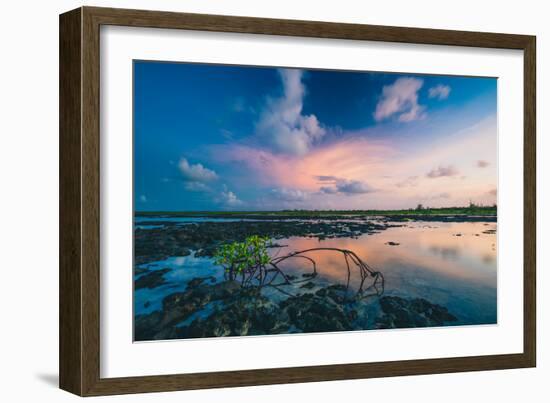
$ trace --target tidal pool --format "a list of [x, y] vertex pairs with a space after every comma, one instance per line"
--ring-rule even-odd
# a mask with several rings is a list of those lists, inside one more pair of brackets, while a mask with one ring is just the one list
[[[282, 256], [292, 252], [321, 247], [346, 249], [354, 252], [365, 262], [383, 274], [385, 279], [384, 295], [411, 299], [422, 298], [446, 308], [458, 319], [452, 325], [497, 324], [497, 224], [493, 222], [456, 222], [410, 221], [377, 232], [355, 236], [320, 239], [313, 236], [296, 236], [273, 240], [275, 247], [268, 249], [271, 256]], [[211, 284], [224, 282], [223, 268], [215, 265], [212, 258], [195, 256], [197, 250], [186, 256], [172, 256], [166, 259], [135, 266], [134, 284], [139, 284], [140, 277], [158, 270], [158, 283], [148, 287], [136, 287], [134, 294], [134, 316], [141, 317], [161, 311], [163, 299], [172, 294], [186, 290], [190, 281], [197, 278], [208, 278], [207, 283]], [[318, 275], [305, 290], [302, 284], [285, 286], [283, 291], [267, 287], [262, 290], [262, 295], [275, 303], [280, 303], [291, 295], [312, 294], [324, 287], [336, 284], [346, 284], [348, 276], [347, 266], [342, 254], [332, 251], [314, 251], [305, 254], [316, 261]], [[311, 271], [311, 263], [304, 259], [289, 259], [280, 265], [285, 273], [298, 277]], [[176, 326], [185, 326], [196, 318], [206, 319], [220, 305], [216, 302], [205, 305], [188, 317], [183, 318]], [[349, 292], [354, 293], [359, 286], [360, 278], [358, 270], [352, 266], [350, 271]], [[367, 305], [372, 305], [369, 315], [374, 316], [380, 312], [376, 297], [365, 300]], [[143, 228], [149, 220], [136, 222], [136, 228]], [[185, 224], [191, 222], [178, 218], [177, 223]], [[375, 326], [372, 321], [364, 327]]]

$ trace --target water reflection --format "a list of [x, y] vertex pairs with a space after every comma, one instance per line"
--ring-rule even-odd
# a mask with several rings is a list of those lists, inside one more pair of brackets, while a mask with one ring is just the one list
[[[448, 307], [458, 314], [464, 323], [496, 323], [496, 293], [497, 273], [496, 250], [496, 223], [474, 223], [439, 223], [428, 226], [422, 223], [411, 223], [404, 227], [390, 228], [377, 234], [363, 235], [357, 239], [345, 238], [336, 238], [319, 241], [314, 238], [290, 238], [280, 242], [289, 245], [277, 253], [287, 253], [293, 250], [300, 250], [316, 247], [334, 247], [352, 250], [363, 260], [383, 273], [386, 280], [386, 294], [407, 297], [421, 297]], [[331, 282], [344, 282], [347, 275], [345, 264], [336, 253], [316, 252], [311, 255], [317, 262], [321, 279]], [[356, 285], [359, 278], [356, 274], [351, 282]]]
[[[347, 249], [354, 252], [369, 265], [382, 272], [385, 278], [385, 294], [412, 298], [421, 297], [446, 307], [457, 316], [461, 324], [497, 323], [497, 278], [496, 223], [432, 223], [412, 222], [400, 227], [389, 228], [376, 234], [363, 235], [356, 238], [332, 238], [321, 240], [316, 238], [294, 237], [275, 241], [281, 247], [270, 249], [271, 256], [282, 256], [291, 252], [320, 247]], [[165, 278], [168, 283], [156, 288], [135, 290], [135, 313], [147, 313], [159, 308], [163, 297], [173, 292], [185, 289], [187, 282], [196, 277], [212, 277], [220, 282], [223, 277], [222, 271], [209, 258], [198, 258], [193, 255], [182, 257], [173, 257], [148, 268], [170, 268]], [[345, 261], [341, 254], [329, 251], [307, 252], [316, 262], [319, 274], [315, 281], [318, 286], [337, 283], [346, 284], [348, 272]], [[304, 259], [290, 259], [280, 266], [287, 272], [298, 276], [311, 271], [311, 264]], [[359, 272], [351, 270], [350, 287], [358, 287], [360, 280]], [[282, 296], [272, 290], [266, 290], [266, 295], [277, 301]]]
[[[491, 247], [495, 242], [496, 234], [484, 234], [478, 237], [484, 227], [482, 223], [441, 223], [436, 227], [426, 228], [419, 224], [411, 224], [404, 227], [389, 228], [377, 234], [363, 235], [356, 239], [348, 238], [337, 238], [321, 240], [300, 237], [285, 239], [277, 243], [289, 245], [276, 253], [283, 254], [293, 251], [317, 247], [332, 247], [352, 250], [363, 260], [385, 273], [395, 265], [399, 265], [402, 269], [408, 267], [421, 267], [426, 271], [440, 274], [449, 277], [480, 282], [490, 286], [496, 286], [496, 248]], [[345, 263], [336, 253], [314, 252], [313, 254], [324, 274], [335, 279], [341, 277], [341, 269]], [[389, 242], [400, 244], [395, 246], [387, 244]], [[462, 236], [455, 236], [458, 232]]]
[[447, 260], [454, 260], [456, 261], [459, 257], [460, 250], [458, 248], [450, 247], [442, 247], [435, 245], [430, 247], [430, 251], [435, 255], [440, 256], [444, 259]]

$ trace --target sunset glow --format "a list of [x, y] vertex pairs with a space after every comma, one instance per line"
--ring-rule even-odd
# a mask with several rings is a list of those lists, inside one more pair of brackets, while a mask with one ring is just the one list
[[497, 169], [496, 79], [405, 74], [368, 73], [144, 62], [135, 62], [135, 209], [146, 211], [326, 209], [390, 209], [413, 208], [419, 204], [432, 207], [463, 206], [471, 202], [487, 205], [496, 204]]

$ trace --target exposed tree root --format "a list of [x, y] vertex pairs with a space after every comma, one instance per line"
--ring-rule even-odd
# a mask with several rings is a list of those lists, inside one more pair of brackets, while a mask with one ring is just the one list
[[[237, 275], [232, 270], [226, 271], [226, 275], [227, 279], [236, 280], [240, 279], [241, 283], [244, 287], [262, 287], [269, 286], [287, 295], [293, 296], [293, 294], [284, 289], [284, 286], [308, 282], [318, 275], [317, 265], [314, 259], [306, 254], [311, 252], [324, 251], [340, 252], [345, 260], [347, 270], [346, 293], [346, 299], [361, 299], [373, 296], [381, 296], [384, 292], [384, 277], [381, 272], [374, 269], [362, 260], [352, 251], [346, 249], [321, 247], [319, 248], [313, 248], [292, 252], [286, 255], [272, 258], [267, 265], [256, 265], [243, 270]], [[283, 262], [290, 259], [303, 259], [311, 262], [312, 272], [305, 275], [306, 279], [294, 280], [283, 272], [279, 265]], [[358, 290], [352, 298], [348, 298], [352, 268], [355, 266], [359, 273], [361, 281]]]

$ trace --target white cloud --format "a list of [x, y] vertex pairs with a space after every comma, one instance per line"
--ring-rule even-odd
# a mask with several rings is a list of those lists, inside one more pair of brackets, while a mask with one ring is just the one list
[[309, 197], [309, 193], [298, 189], [277, 188], [271, 190], [271, 195], [275, 198], [279, 200], [286, 201], [306, 201]]
[[234, 207], [242, 205], [243, 203], [237, 196], [234, 192], [231, 191], [224, 185], [222, 190], [218, 198], [218, 202], [226, 207]]
[[187, 191], [194, 192], [207, 192], [211, 190], [208, 186], [201, 182], [191, 181], [189, 182], [184, 182], [184, 187]]
[[444, 99], [448, 98], [449, 95], [451, 91], [451, 87], [446, 85], [439, 84], [439, 85], [429, 88], [428, 92], [429, 98], [436, 98], [440, 100], [444, 100]]
[[190, 164], [185, 158], [181, 158], [178, 165], [180, 172], [185, 180], [191, 182], [205, 182], [212, 181], [218, 178], [217, 174], [212, 170], [205, 167], [200, 163], [194, 164]]
[[376, 107], [374, 117], [376, 121], [380, 121], [396, 115], [399, 122], [408, 122], [424, 118], [426, 115], [424, 111], [425, 107], [418, 103], [418, 92], [423, 84], [423, 80], [410, 77], [404, 77], [397, 79], [393, 84], [382, 87], [382, 96]]
[[433, 178], [446, 177], [455, 176], [459, 174], [458, 170], [454, 167], [454, 166], [451, 165], [447, 166], [440, 166], [437, 168], [432, 170], [425, 175], [429, 178]]
[[295, 155], [303, 155], [307, 153], [313, 144], [324, 136], [326, 131], [321, 125], [315, 115], [302, 115], [303, 101], [306, 92], [302, 80], [302, 71], [297, 69], [280, 69], [279, 73], [283, 84], [283, 97], [269, 101], [257, 125], [258, 134], [266, 140], [275, 151]]

